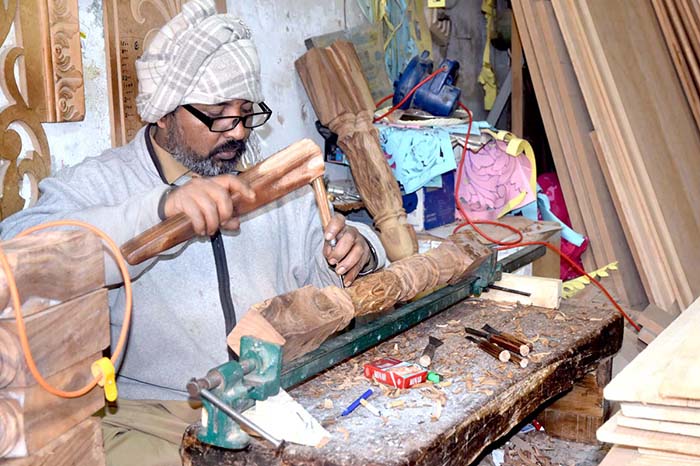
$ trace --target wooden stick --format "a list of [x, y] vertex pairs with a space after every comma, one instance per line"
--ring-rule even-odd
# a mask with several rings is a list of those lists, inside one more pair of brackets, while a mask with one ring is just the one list
[[[232, 197], [236, 208], [236, 215], [243, 215], [284, 196], [323, 175], [325, 167], [321, 150], [314, 142], [305, 138], [280, 151], [239, 175], [240, 179], [247, 182], [256, 195], [254, 201], [246, 201], [236, 194]], [[188, 217], [182, 213], [172, 217], [149, 229], [122, 245], [121, 250], [130, 265], [138, 264], [183, 242], [187, 241], [195, 236], [192, 224]]]
[[504, 350], [486, 340], [482, 339], [478, 339], [471, 336], [465, 337], [470, 341], [474, 343], [481, 349], [488, 354], [497, 359], [503, 362], [507, 362], [510, 360], [511, 354], [508, 350]]
[[319, 210], [321, 220], [321, 224], [324, 230], [330, 221], [331, 219], [331, 213], [329, 208], [326, 188], [322, 177], [318, 177], [311, 182], [315, 197]]
[[[475, 329], [469, 327], [465, 327], [465, 331], [470, 334], [484, 339], [505, 349], [517, 354], [519, 353], [525, 357], [529, 353], [529, 349], [526, 345], [522, 345], [507, 338], [501, 336], [488, 333], [488, 332]], [[522, 354], [524, 352], [527, 354]]]
[[529, 360], [526, 358], [521, 357], [518, 353], [510, 352], [510, 361], [518, 365], [522, 368], [526, 368], [529, 364]]
[[518, 349], [514, 351], [521, 353], [522, 356], [528, 356], [530, 352], [535, 348], [532, 343], [526, 340], [509, 333], [502, 332], [494, 328], [487, 324], [485, 324], [482, 329], [492, 335], [497, 336], [500, 340], [509, 342], [514, 345], [517, 345]]

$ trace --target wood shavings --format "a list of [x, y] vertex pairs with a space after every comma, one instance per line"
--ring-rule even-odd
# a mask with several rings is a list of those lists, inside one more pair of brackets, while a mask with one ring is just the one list
[[334, 404], [333, 401], [327, 398], [326, 398], [323, 403], [323, 408], [329, 410], [334, 408]]
[[438, 402], [437, 401], [434, 405], [434, 409], [432, 414], [431, 415], [431, 422], [436, 422], [440, 419], [442, 412], [442, 404]]
[[330, 437], [323, 437], [320, 441], [315, 447], [316, 449], [320, 449], [322, 448], [330, 442]]
[[388, 409], [403, 409], [407, 406], [404, 400], [395, 400], [390, 402], [386, 405]]
[[448, 324], [436, 324], [435, 327], [443, 329], [444, 328], [446, 328], [450, 325]]
[[452, 390], [452, 394], [455, 395], [461, 394], [464, 390], [465, 387], [462, 385], [458, 385], [460, 386], [454, 386], [456, 387]]
[[343, 434], [344, 440], [344, 441], [348, 441], [350, 434], [348, 430], [346, 428], [338, 426], [336, 429], [339, 432]]
[[472, 392], [474, 391], [474, 385], [473, 378], [472, 374], [470, 374], [466, 376], [464, 380], [467, 391]]
[[454, 320], [449, 320], [447, 324], [450, 326], [462, 326], [461, 320], [456, 320], [452, 319]]
[[543, 352], [541, 353], [531, 354], [529, 358], [532, 362], [536, 362], [536, 363], [540, 362], [547, 356], [553, 353], [551, 352]]
[[452, 381], [446, 380], [444, 380], [438, 384], [439, 387], [444, 388], [450, 387], [452, 385]]

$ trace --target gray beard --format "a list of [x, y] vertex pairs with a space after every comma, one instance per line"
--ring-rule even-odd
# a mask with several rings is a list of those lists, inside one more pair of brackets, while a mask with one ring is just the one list
[[231, 160], [225, 160], [214, 158], [211, 154], [205, 157], [200, 156], [192, 151], [190, 147], [185, 143], [178, 128], [174, 124], [168, 126], [166, 143], [164, 147], [171, 155], [174, 159], [180, 163], [192, 172], [202, 176], [214, 176], [225, 174], [237, 173], [241, 171], [240, 163], [248, 147]]

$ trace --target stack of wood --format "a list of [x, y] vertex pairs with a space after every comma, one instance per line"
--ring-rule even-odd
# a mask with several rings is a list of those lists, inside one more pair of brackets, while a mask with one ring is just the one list
[[605, 399], [621, 402], [621, 411], [597, 431], [598, 438], [602, 441], [618, 444], [602, 464], [606, 465], [627, 464], [661, 465], [676, 464], [698, 464], [700, 460], [700, 359], [700, 342], [695, 331], [700, 325], [700, 300], [696, 300], [636, 358], [614, 378], [604, 390]]
[[[625, 304], [641, 308], [649, 301], [667, 311], [685, 309], [700, 293], [700, 278], [693, 272], [700, 258], [700, 249], [688, 247], [700, 236], [700, 184], [696, 181], [700, 168], [700, 133], [677, 73], [650, 0], [515, 0], [512, 5], [565, 198], [575, 228], [586, 233], [591, 239], [592, 256], [583, 262], [587, 269], [595, 269], [618, 260], [621, 273], [613, 277], [615, 290]], [[675, 4], [690, 3], [674, 0]]]
[[700, 127], [700, 3], [692, 0], [652, 0], [653, 7], [656, 12], [661, 29], [682, 86], [694, 116], [696, 124]]
[[347, 157], [356, 186], [380, 234], [380, 239], [391, 261], [407, 257], [419, 251], [414, 229], [407, 221], [398, 184], [389, 167], [380, 144], [377, 130], [373, 125], [374, 105], [368, 84], [361, 70], [360, 61], [352, 44], [345, 41], [336, 41], [329, 47], [311, 49], [294, 63], [320, 122], [338, 135], [338, 145]]
[[[38, 370], [52, 386], [68, 391], [80, 389], [93, 379], [90, 368], [91, 364], [102, 357], [102, 352], [110, 343], [109, 314], [107, 291], [104, 287], [103, 251], [101, 242], [95, 235], [74, 231], [56, 231], [3, 242], [1, 246], [7, 255], [17, 282], [28, 339]], [[0, 380], [0, 463], [6, 466], [52, 465], [63, 464], [91, 466], [105, 464], [100, 421], [90, 416], [104, 406], [104, 393], [98, 386], [83, 397], [69, 399], [52, 395], [38, 384], [28, 368], [18, 335], [17, 325], [5, 276], [0, 269]]]

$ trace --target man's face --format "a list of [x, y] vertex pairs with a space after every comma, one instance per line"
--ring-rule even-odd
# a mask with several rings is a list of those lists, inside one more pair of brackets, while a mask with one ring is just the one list
[[[158, 121], [157, 142], [178, 161], [193, 172], [203, 176], [212, 176], [239, 171], [238, 163], [246, 149], [246, 141], [250, 133], [250, 129], [246, 129], [240, 121], [234, 129], [220, 133], [210, 131], [206, 124], [201, 121], [194, 115], [182, 107], [178, 107], [174, 112]], [[253, 107], [252, 103], [242, 100], [235, 100], [215, 105], [192, 104], [193, 108], [212, 118], [241, 116], [251, 112]]]

